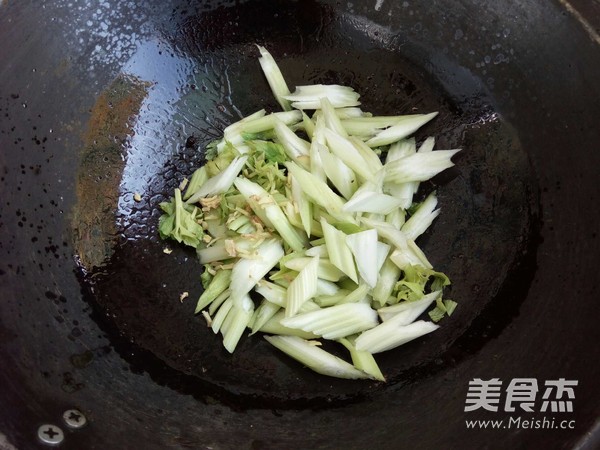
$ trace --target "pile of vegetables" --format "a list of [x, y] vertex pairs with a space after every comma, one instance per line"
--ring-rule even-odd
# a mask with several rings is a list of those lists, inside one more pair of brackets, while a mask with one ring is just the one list
[[[452, 313], [457, 303], [442, 297], [442, 289], [451, 282], [443, 273], [435, 271], [416, 241], [439, 215], [435, 191], [419, 203], [412, 202], [420, 184], [453, 165], [451, 158], [458, 150], [434, 150], [434, 137], [426, 138], [418, 147], [411, 135], [438, 113], [391, 116], [375, 116], [360, 109], [359, 96], [351, 87], [336, 85], [299, 86], [291, 94], [276, 63], [267, 50], [259, 46], [261, 66], [282, 111], [268, 114], [262, 109], [225, 128], [223, 139], [210, 144], [206, 151], [207, 162], [182, 183], [170, 201], [161, 203], [160, 235], [195, 248], [205, 269], [201, 277], [204, 290], [196, 306], [216, 335], [221, 332], [225, 349], [232, 353], [248, 328], [251, 334], [261, 332], [269, 343], [318, 373], [341, 378], [385, 380], [372, 354], [389, 350], [438, 329], [436, 322]], [[322, 340], [338, 341], [348, 351], [351, 363], [321, 348]], [[418, 319], [427, 309], [431, 320]]]

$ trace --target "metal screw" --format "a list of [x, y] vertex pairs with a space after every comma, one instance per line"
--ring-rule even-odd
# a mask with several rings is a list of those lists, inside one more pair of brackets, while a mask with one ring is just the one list
[[67, 426], [71, 428], [77, 429], [82, 427], [86, 425], [87, 420], [83, 413], [76, 409], [69, 409], [63, 413], [63, 418]]
[[61, 443], [64, 439], [64, 434], [62, 430], [58, 427], [52, 424], [46, 424], [39, 427], [37, 433], [40, 440], [44, 443], [50, 445], [57, 445]]

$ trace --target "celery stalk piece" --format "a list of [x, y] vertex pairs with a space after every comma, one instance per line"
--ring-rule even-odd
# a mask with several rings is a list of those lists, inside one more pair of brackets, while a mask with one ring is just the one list
[[326, 128], [327, 128], [344, 137], [348, 137], [348, 134], [343, 126], [332, 105], [330, 101], [326, 97], [320, 98], [321, 106], [322, 116], [324, 120]]
[[213, 302], [221, 293], [228, 289], [230, 284], [232, 271], [230, 270], [219, 270], [211, 281], [206, 290], [201, 295], [197, 303], [195, 314], [196, 314]]
[[229, 353], [233, 353], [243, 333], [246, 329], [253, 315], [254, 309], [254, 304], [248, 295], [244, 295], [241, 302], [238, 304], [234, 304], [231, 311], [229, 312], [228, 317], [231, 317], [231, 322], [226, 328], [222, 328], [223, 340], [223, 344], [225, 348]]
[[317, 292], [318, 271], [319, 257], [317, 256], [303, 268], [291, 283], [287, 291], [287, 299], [285, 311], [286, 318], [297, 314], [303, 304], [308, 300], [316, 296]]
[[351, 292], [345, 289], [339, 289], [337, 293], [329, 295], [318, 295], [315, 299], [315, 303], [321, 307], [324, 308], [336, 305], [341, 303]]
[[273, 129], [277, 121], [283, 122], [286, 125], [290, 126], [302, 121], [302, 115], [301, 111], [287, 111], [285, 112], [275, 112], [253, 120], [246, 121], [242, 121], [240, 125], [239, 132], [252, 133], [261, 133]]
[[360, 220], [364, 224], [377, 231], [378, 236], [385, 240], [393, 246], [405, 252], [408, 247], [407, 239], [404, 233], [391, 225], [385, 222], [364, 218]]
[[419, 262], [419, 264], [428, 269], [434, 268], [427, 258], [425, 254], [418, 246], [414, 241], [409, 239], [407, 242], [409, 252], [412, 256], [416, 257]]
[[372, 354], [368, 352], [356, 350], [354, 343], [355, 339], [351, 337], [339, 339], [339, 341], [350, 353], [353, 364], [356, 368], [363, 371], [368, 374], [376, 380], [386, 382], [385, 378], [382, 373]]
[[219, 244], [213, 246], [199, 249], [198, 248], [196, 252], [200, 262], [203, 264], [206, 264], [211, 262], [220, 261], [231, 258], [231, 256], [227, 249], [224, 245], [217, 245]]
[[[419, 186], [419, 182], [396, 183], [386, 182], [384, 185], [385, 192], [403, 201], [401, 205], [402, 209], [407, 209], [411, 206], [414, 194], [417, 192]], [[392, 144], [389, 149], [386, 158], [386, 164], [416, 153], [416, 143], [414, 138], [403, 139]]]
[[291, 317], [287, 317], [281, 321], [282, 325], [291, 328], [297, 328], [320, 335], [326, 339], [338, 339], [365, 330], [370, 329], [378, 325], [377, 313], [369, 305], [362, 303], [349, 303], [347, 304], [340, 304], [326, 308], [322, 308], [310, 312], [298, 314]]
[[379, 316], [383, 322], [393, 319], [397, 325], [407, 325], [413, 322], [435, 301], [440, 297], [442, 291], [438, 290], [425, 295], [421, 299], [414, 301], [406, 301], [394, 305], [381, 308], [377, 311]]
[[305, 251], [306, 256], [319, 256], [324, 258], [328, 258], [327, 248], [326, 248], [325, 244], [320, 244], [322, 245], [318, 245], [311, 247]]
[[310, 144], [296, 135], [291, 129], [282, 122], [275, 119], [274, 128], [278, 140], [283, 147], [286, 153], [292, 160], [306, 168], [308, 168], [310, 163], [309, 158]]
[[401, 229], [405, 234], [407, 238], [414, 240], [427, 230], [427, 229], [432, 223], [435, 218], [439, 215], [440, 211], [439, 209], [435, 210], [438, 201], [434, 191], [420, 204], [420, 206], [406, 222]]
[[380, 171], [383, 167], [382, 163], [379, 156], [368, 146], [362, 141], [354, 136], [350, 136], [348, 140], [352, 143], [359, 153], [367, 163], [369, 165], [371, 172], [376, 173]]
[[313, 138], [314, 133], [315, 129], [315, 124], [303, 111], [302, 114], [302, 122], [304, 130], [308, 136], [311, 141]]
[[395, 210], [388, 214], [385, 218], [385, 222], [389, 224], [398, 229], [401, 229], [405, 222], [406, 212], [402, 207]]
[[205, 166], [203, 166], [195, 171], [192, 176], [189, 183], [188, 182], [187, 188], [183, 197], [183, 200], [187, 200], [208, 180], [209, 176]]
[[311, 236], [311, 228], [313, 220], [313, 210], [312, 205], [306, 196], [296, 178], [291, 177], [290, 181], [291, 185], [292, 197], [300, 215], [301, 222], [307, 236]]
[[358, 136], [367, 136], [371, 137], [380, 132], [382, 129], [390, 127], [408, 119], [418, 117], [421, 115], [415, 115], [386, 116], [356, 117], [347, 117], [342, 120], [342, 124], [349, 135]]
[[[366, 113], [362, 111], [359, 107], [343, 107], [341, 108], [335, 108], [335, 112], [337, 116], [338, 116], [340, 120], [356, 118], [363, 117], [369, 117], [370, 113]], [[322, 111], [318, 108], [313, 115], [313, 120], [315, 120], [322, 115]]]
[[388, 256], [391, 249], [391, 246], [387, 244], [377, 241], [377, 254], [376, 267], [377, 273], [379, 273], [384, 263]]
[[208, 311], [209, 315], [213, 316], [223, 303], [228, 299], [230, 295], [230, 292], [231, 291], [227, 290], [223, 292], [210, 304]]
[[387, 153], [385, 162], [386, 164], [416, 153], [417, 151], [416, 142], [414, 138], [409, 138], [407, 139], [403, 139], [396, 142], [391, 145]]
[[346, 242], [354, 256], [359, 274], [368, 285], [374, 288], [377, 282], [378, 274], [378, 249], [377, 245], [378, 241], [378, 236], [376, 230], [371, 229], [346, 236]]
[[292, 102], [292, 107], [302, 110], [309, 109], [321, 109], [321, 98], [327, 98], [334, 108], [340, 108], [361, 105], [358, 100], [360, 96], [351, 87], [336, 85], [310, 85], [306, 86], [297, 86], [295, 92], [289, 95], [283, 97]]
[[226, 192], [232, 186], [234, 181], [244, 166], [248, 157], [246, 156], [239, 157], [236, 157], [227, 168], [220, 173], [206, 181], [185, 203], [192, 204], [197, 202], [202, 198], [207, 197]]
[[281, 307], [264, 299], [256, 310], [255, 310], [253, 318], [251, 322], [251, 334], [254, 334], [259, 331], [261, 327], [277, 313], [281, 308]]
[[317, 291], [316, 296], [328, 295], [334, 295], [339, 292], [340, 288], [334, 283], [327, 280], [319, 279], [317, 281]]
[[286, 327], [281, 324], [281, 320], [285, 318], [284, 311], [280, 310], [259, 329], [259, 331], [264, 333], [276, 335], [295, 336], [305, 339], [316, 339], [319, 337], [313, 333], [308, 332], [298, 329], [294, 329]]
[[278, 240], [273, 239], [264, 242], [256, 249], [257, 259], [241, 259], [236, 262], [233, 267], [230, 287], [231, 293], [231, 299], [236, 303], [240, 302], [243, 296], [247, 294], [265, 275], [277, 265], [284, 254], [283, 248]]
[[412, 134], [435, 117], [438, 115], [437, 111], [432, 113], [410, 117], [406, 117], [398, 121], [398, 123], [386, 129], [381, 131], [375, 136], [365, 143], [371, 147], [378, 147], [391, 144]]
[[286, 243], [295, 251], [302, 251], [308, 242], [307, 238], [302, 235], [300, 231], [293, 227], [273, 197], [259, 185], [247, 179], [239, 177], [234, 181], [235, 186], [248, 201], [252, 209], [258, 214], [261, 209], [268, 220], [278, 232]]
[[236, 238], [228, 239], [224, 235], [223, 238], [213, 245], [202, 249], [197, 249], [196, 253], [201, 262], [205, 264], [216, 261], [220, 261], [237, 257], [251, 257], [258, 243], [258, 239], [246, 238]]
[[335, 155], [329, 152], [329, 150], [323, 145], [315, 144], [318, 150], [318, 154], [324, 171], [327, 177], [341, 194], [345, 199], [350, 199], [355, 192], [358, 184], [354, 172], [343, 162]]
[[398, 267], [402, 269], [407, 265], [420, 265], [431, 270], [433, 267], [422, 250], [417, 245], [413, 240], [407, 240], [405, 246], [396, 248], [389, 257]]
[[315, 129], [313, 134], [309, 151], [310, 161], [310, 173], [320, 180], [326, 182], [327, 179], [319, 153], [319, 146], [326, 144], [324, 133], [325, 127], [325, 120], [321, 117], [317, 117], [315, 124]]
[[385, 164], [384, 168], [386, 176], [385, 182], [402, 183], [417, 181], [426, 181], [441, 172], [455, 165], [450, 159], [461, 150], [438, 150], [427, 153], [417, 153]]
[[229, 312], [226, 316], [221, 325], [219, 330], [223, 335], [226, 334], [232, 323], [234, 318], [235, 313], [234, 315], [232, 312], [234, 308], [233, 309], [233, 305]]
[[344, 222], [356, 223], [355, 219], [349, 214], [342, 211], [344, 205], [344, 201], [328, 187], [326, 183], [302, 168], [293, 162], [287, 162], [285, 165], [291, 174], [298, 182], [303, 190], [313, 203], [317, 204], [326, 210], [332, 216], [338, 220]]
[[280, 286], [263, 279], [262, 278], [254, 289], [254, 290], [268, 301], [280, 307], [285, 307], [287, 300], [287, 290]]
[[289, 89], [281, 72], [276, 62], [270, 53], [263, 46], [257, 46], [261, 55], [259, 62], [271, 89], [276, 99], [284, 111], [288, 111], [292, 109], [289, 101], [284, 97], [290, 94]]
[[[318, 277], [324, 280], [328, 281], [337, 282], [346, 275], [346, 274], [337, 267], [328, 259], [320, 257], [318, 267]], [[298, 257], [285, 262], [284, 266], [289, 269], [299, 272], [313, 259], [309, 257]]]
[[357, 288], [347, 294], [338, 304], [355, 303], [368, 303], [368, 294], [371, 288], [366, 284], [359, 284]]
[[265, 339], [274, 346], [314, 371], [323, 375], [340, 378], [353, 379], [369, 379], [371, 376], [357, 369], [347, 362], [325, 351], [305, 340], [295, 336], [265, 336]]
[[353, 256], [351, 251], [346, 242], [347, 235], [341, 231], [340, 231], [328, 223], [323, 219], [321, 219], [321, 225], [324, 232], [325, 242], [329, 256], [329, 258], [333, 265], [346, 274], [349, 278], [355, 282], [358, 282], [358, 279]]
[[373, 300], [377, 302], [381, 305], [384, 305], [390, 297], [401, 273], [401, 269], [389, 257], [384, 262], [379, 272], [379, 276], [375, 287], [372, 292]]
[[430, 136], [431, 137], [426, 138], [421, 145], [418, 150], [419, 153], [425, 153], [433, 151], [433, 150], [435, 146], [435, 138]]
[[266, 109], [262, 109], [247, 116], [236, 122], [229, 125], [224, 129], [223, 134], [224, 136], [223, 141], [230, 140], [233, 136], [241, 136], [241, 133], [243, 124], [263, 117], [266, 113]]
[[351, 169], [359, 176], [366, 180], [370, 180], [374, 175], [369, 166], [361, 154], [356, 148], [353, 143], [333, 131], [326, 128], [324, 132], [328, 147], [332, 152], [334, 154], [338, 157]]
[[343, 210], [347, 212], [363, 212], [381, 214], [388, 214], [401, 206], [402, 200], [386, 194], [365, 190], [357, 190], [344, 206]]
[[362, 333], [355, 341], [356, 349], [360, 351], [367, 351], [371, 353], [378, 353], [392, 349], [431, 332], [433, 332], [440, 327], [431, 322], [417, 321], [405, 326], [396, 324], [392, 318], [390, 320]]
[[218, 310], [212, 321], [211, 327], [214, 334], [217, 334], [220, 330], [226, 318], [231, 310], [233, 306], [233, 301], [229, 297], [221, 306]]

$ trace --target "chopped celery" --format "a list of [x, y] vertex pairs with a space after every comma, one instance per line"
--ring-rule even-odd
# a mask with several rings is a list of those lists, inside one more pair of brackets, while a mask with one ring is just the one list
[[291, 328], [297, 328], [320, 335], [326, 339], [336, 339], [350, 335], [368, 329], [370, 329], [377, 325], [377, 313], [370, 306], [363, 303], [348, 303], [335, 305], [327, 308], [323, 308], [289, 317], [287, 317], [281, 321], [282, 325]]
[[320, 374], [339, 378], [358, 379], [370, 378], [371, 376], [364, 372], [356, 368], [347, 362], [325, 351], [305, 340], [295, 336], [283, 336], [265, 336], [265, 339], [271, 344], [283, 352]]
[[398, 123], [378, 133], [377, 135], [366, 142], [371, 147], [378, 147], [391, 144], [412, 134], [435, 117], [439, 113], [436, 112], [428, 114], [411, 116], [406, 116], [398, 121]]
[[414, 240], [419, 236], [431, 225], [433, 221], [439, 214], [440, 210], [435, 210], [437, 203], [437, 198], [434, 191], [422, 202], [417, 210], [411, 216], [402, 227], [401, 229], [405, 234], [407, 238]]
[[[391, 349], [437, 329], [436, 324], [417, 320], [426, 310], [434, 323], [453, 312], [457, 303], [443, 298], [442, 291], [451, 282], [445, 274], [435, 271], [417, 242], [440, 212], [435, 191], [419, 204], [412, 203], [421, 183], [453, 165], [454, 150], [434, 150], [435, 139], [429, 136], [418, 146], [411, 134], [434, 118], [437, 113], [377, 116], [359, 109], [359, 94], [350, 87], [337, 85], [298, 86], [292, 94], [277, 63], [265, 48], [259, 46], [261, 68], [282, 111], [268, 113], [263, 108], [225, 127], [222, 138], [209, 144], [204, 153], [207, 162], [179, 185], [170, 201], [160, 203], [159, 235], [195, 248], [198, 259], [205, 266], [200, 278], [204, 290], [195, 307], [215, 334], [221, 334], [224, 348], [233, 353], [246, 331], [273, 334], [265, 337], [270, 343], [320, 374], [345, 378], [386, 381], [372, 354]], [[335, 341], [349, 351], [352, 364], [318, 347], [324, 339]]]
[[339, 269], [355, 282], [358, 280], [353, 256], [351, 251], [346, 242], [347, 235], [334, 227], [328, 223], [323, 219], [321, 219], [321, 225], [324, 232], [325, 242], [330, 261]]
[[198, 301], [195, 311], [196, 314], [213, 302], [217, 297], [229, 287], [231, 280], [231, 270], [219, 270], [216, 274], [207, 288], [203, 292]]
[[339, 339], [339, 342], [347, 348], [350, 353], [353, 364], [357, 369], [361, 370], [370, 375], [375, 379], [381, 381], [385, 381], [385, 378], [371, 353], [366, 351], [357, 351], [354, 343], [355, 339], [351, 337]]
[[351, 87], [336, 85], [310, 85], [308, 86], [297, 86], [295, 92], [292, 94], [284, 96], [285, 99], [293, 102], [291, 106], [299, 110], [312, 109], [321, 109], [321, 98], [327, 98], [334, 108], [348, 107], [360, 105], [359, 98], [359, 94], [354, 91]]
[[460, 150], [439, 150], [427, 153], [417, 153], [385, 164], [384, 168], [386, 175], [386, 182], [403, 183], [415, 181], [424, 181], [428, 180], [439, 173], [455, 165], [450, 159]]
[[301, 306], [308, 300], [312, 299], [317, 293], [318, 271], [319, 257], [316, 256], [304, 267], [290, 284], [287, 291], [287, 299], [285, 313], [287, 318], [294, 315], [299, 311]]
[[436, 330], [439, 326], [431, 322], [417, 321], [405, 326], [395, 323], [394, 318], [380, 324], [362, 333], [356, 340], [356, 348], [360, 351], [367, 351], [371, 353], [377, 353], [397, 347], [417, 338]]
[[290, 102], [283, 97], [290, 94], [290, 92], [282, 74], [277, 64], [271, 54], [262, 46], [257, 46], [261, 55], [259, 62], [274, 95], [284, 111], [288, 111], [291, 109]]
[[354, 255], [358, 271], [363, 280], [371, 287], [375, 287], [378, 276], [378, 249], [377, 232], [372, 229], [346, 236], [346, 243]]

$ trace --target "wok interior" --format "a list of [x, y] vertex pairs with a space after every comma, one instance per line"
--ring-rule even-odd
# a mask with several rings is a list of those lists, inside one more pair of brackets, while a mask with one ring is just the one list
[[[596, 183], [599, 161], [600, 71], [597, 38], [563, 3], [529, 0], [494, 2], [447, 0], [436, 2], [206, 2], [172, 1], [78, 3], [56, 0], [49, 2], [3, 2], [0, 11], [0, 164], [0, 228], [4, 234], [0, 247], [0, 430], [17, 448], [29, 448], [41, 423], [61, 423], [62, 412], [75, 406], [86, 414], [91, 426], [79, 431], [69, 431], [63, 448], [182, 448], [556, 448], [593, 448], [598, 409], [596, 357], [598, 283], [594, 283], [600, 250]], [[443, 112], [419, 137], [434, 134], [440, 147], [463, 147], [456, 168], [435, 181], [443, 211], [429, 234], [420, 241], [434, 264], [453, 278], [451, 297], [460, 303], [454, 315], [429, 337], [378, 357], [389, 380], [388, 384], [350, 383], [316, 376], [263, 344], [261, 337], [246, 339], [235, 356], [226, 355], [219, 342], [191, 312], [199, 290], [199, 269], [194, 255], [178, 247], [167, 257], [155, 231], [159, 212], [155, 207], [202, 158], [192, 147], [202, 147], [234, 119], [264, 106], [276, 107], [256, 62], [255, 42], [266, 45], [277, 58], [290, 84], [339, 81], [353, 85], [363, 96], [365, 109], [384, 114], [405, 113], [413, 107]], [[573, 430], [497, 430], [492, 439], [488, 430], [465, 429], [465, 394], [472, 378], [508, 380], [525, 376], [542, 380], [561, 377], [578, 380]], [[73, 261], [73, 220], [78, 165], [105, 187], [117, 180], [106, 224], [109, 236], [100, 233], [101, 253], [112, 255], [108, 266], [87, 272], [83, 297]], [[99, 144], [119, 155], [120, 165], [112, 160], [86, 167], [83, 154]], [[93, 119], [119, 117], [120, 129], [92, 127]], [[183, 289], [191, 295], [182, 305], [178, 300]], [[132, 201], [135, 191], [142, 193], [142, 203]], [[130, 105], [123, 110], [110, 99]]]
[[[403, 56], [389, 31], [375, 27], [353, 14], [336, 15], [330, 8], [284, 2], [274, 9], [273, 4], [259, 1], [184, 19], [178, 32], [159, 45], [141, 52], [128, 63], [134, 83], [151, 83], [136, 120], [132, 137], [126, 141], [127, 156], [119, 189], [118, 234], [108, 264], [91, 271], [83, 279], [93, 287], [89, 297], [100, 316], [109, 315], [111, 320], [100, 321], [110, 334], [144, 352], [144, 358], [136, 358], [142, 369], [157, 373], [173, 387], [188, 392], [212, 391], [235, 401], [291, 407], [326, 405], [334, 401], [356, 400], [385, 385], [334, 379], [325, 380], [270, 347], [259, 335], [244, 338], [233, 355], [228, 354], [201, 317], [192, 314], [201, 289], [199, 278], [201, 268], [193, 252], [159, 240], [157, 231], [158, 203], [172, 195], [173, 189], [203, 163], [203, 147], [221, 134], [223, 126], [263, 107], [274, 112], [278, 109], [257, 62], [256, 42], [266, 46], [276, 56], [289, 85], [328, 83], [351, 85], [361, 94], [362, 108], [375, 114], [403, 114], [441, 111], [436, 121], [419, 131], [417, 137], [436, 136], [438, 149], [463, 148], [455, 167], [422, 186], [419, 197], [437, 188], [443, 213], [420, 242], [436, 268], [447, 273], [454, 283], [448, 295], [461, 304], [455, 315], [443, 321], [441, 331], [377, 357], [390, 384], [410, 382], [417, 374], [428, 374], [444, 368], [444, 353], [466, 330], [489, 302], [508, 302], [504, 316], [510, 316], [510, 304], [517, 306], [521, 289], [526, 289], [529, 273], [523, 270], [518, 279], [525, 280], [507, 299], [502, 297], [502, 285], [520, 268], [523, 249], [535, 244], [535, 200], [527, 158], [512, 128], [493, 108], [492, 100], [475, 77], [457, 77], [455, 86], [442, 84], [436, 76]], [[449, 62], [437, 69], [447, 73], [465, 71]], [[174, 91], [180, 98], [165, 108], [165, 96]], [[134, 202], [133, 192], [143, 192], [143, 202]], [[190, 293], [183, 305], [177, 300], [182, 292]], [[176, 250], [170, 256], [161, 251], [167, 246]], [[122, 355], [131, 353], [124, 344]], [[258, 19], [259, 27], [247, 18]], [[494, 259], [485, 258], [493, 250]], [[177, 76], [165, 75], [171, 69]], [[95, 168], [82, 166], [83, 171]]]

